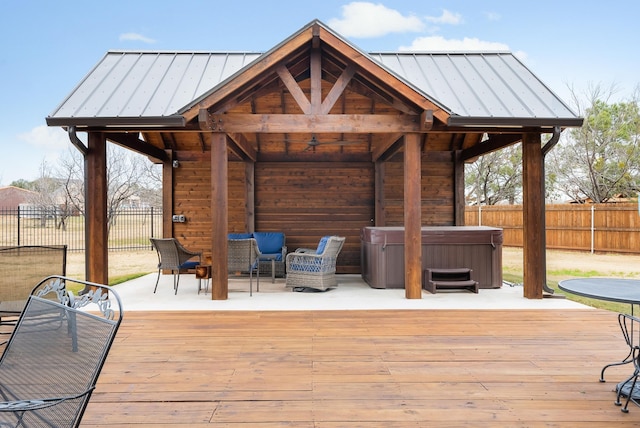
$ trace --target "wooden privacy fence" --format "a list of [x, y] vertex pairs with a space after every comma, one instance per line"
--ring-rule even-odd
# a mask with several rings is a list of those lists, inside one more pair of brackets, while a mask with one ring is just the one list
[[[616, 203], [614, 204], [556, 204], [546, 205], [546, 248], [600, 252], [629, 253], [640, 253], [640, 217], [637, 203]], [[499, 227], [503, 229], [504, 246], [523, 247], [523, 214], [521, 205], [500, 205], [498, 206], [467, 206], [465, 212], [465, 225], [479, 225]]]

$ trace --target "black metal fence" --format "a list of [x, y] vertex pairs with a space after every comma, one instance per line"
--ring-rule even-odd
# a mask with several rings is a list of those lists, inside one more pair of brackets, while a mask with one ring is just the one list
[[[58, 210], [48, 210], [37, 207], [22, 208], [16, 209], [0, 209], [0, 246], [39, 245], [67, 245], [69, 251], [85, 251], [85, 227], [84, 216], [80, 214], [66, 215]], [[149, 237], [162, 237], [162, 210], [158, 208], [146, 208], [144, 209], [127, 209], [119, 211], [112, 219], [109, 229], [109, 236], [108, 245], [110, 250], [151, 249]]]

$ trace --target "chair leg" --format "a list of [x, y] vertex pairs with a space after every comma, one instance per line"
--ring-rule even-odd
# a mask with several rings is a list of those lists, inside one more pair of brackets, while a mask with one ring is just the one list
[[161, 269], [159, 269], [158, 272], [157, 280], [155, 286], [154, 291], [154, 295], [156, 292], [159, 281], [161, 273]]
[[180, 272], [178, 269], [177, 274], [176, 276], [174, 273], [174, 295], [178, 295], [177, 294], [179, 283], [180, 276]]
[[634, 391], [636, 384], [638, 376], [638, 372], [637, 374], [636, 372], [628, 394], [627, 395], [627, 399], [624, 406], [621, 410], [624, 414], [629, 412], [628, 407], [630, 401], [636, 401], [631, 397], [633, 397]]
[[270, 261], [272, 262], [271, 265], [272, 279], [272, 283], [275, 283], [275, 258], [274, 258]]

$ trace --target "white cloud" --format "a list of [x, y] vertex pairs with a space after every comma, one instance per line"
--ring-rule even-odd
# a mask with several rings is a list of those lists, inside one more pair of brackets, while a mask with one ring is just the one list
[[463, 22], [462, 17], [459, 13], [454, 13], [444, 9], [441, 16], [437, 17], [425, 17], [429, 21], [438, 24], [442, 24], [457, 25]]
[[343, 36], [348, 37], [369, 38], [382, 36], [392, 33], [419, 32], [424, 31], [425, 27], [424, 23], [416, 16], [404, 16], [395, 9], [390, 9], [379, 3], [375, 4], [370, 2], [352, 2], [342, 7], [342, 18], [333, 18], [328, 21], [328, 25]]
[[401, 46], [399, 50], [406, 51], [509, 51], [509, 46], [503, 43], [484, 41], [476, 38], [450, 39], [446, 39], [441, 36], [428, 36], [426, 37], [420, 37], [415, 39], [410, 46]]
[[54, 127], [50, 127], [46, 125], [40, 125], [27, 132], [18, 135], [18, 139], [25, 142], [30, 145], [40, 149], [45, 149], [49, 151], [58, 151], [66, 148], [71, 144], [66, 132], [62, 128]]
[[493, 12], [485, 12], [484, 14], [489, 21], [498, 21], [501, 19], [501, 15], [499, 13]]
[[149, 38], [137, 33], [124, 33], [119, 36], [119, 40], [122, 41], [140, 41], [144, 43], [151, 44], [152, 44], [156, 42], [156, 40]]

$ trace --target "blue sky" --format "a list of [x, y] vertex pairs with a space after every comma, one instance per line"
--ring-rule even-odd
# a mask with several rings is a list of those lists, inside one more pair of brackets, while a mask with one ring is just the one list
[[97, 1], [81, 0], [2, 0], [0, 4], [0, 93], [2, 97], [0, 120], [0, 186], [18, 179], [34, 180], [39, 176], [41, 164], [55, 165], [59, 156], [71, 146], [63, 130], [46, 127], [45, 119], [108, 50], [266, 51], [282, 41], [314, 19], [319, 19], [364, 51], [431, 50], [508, 50], [513, 52], [559, 96], [571, 105], [570, 86], [579, 94], [586, 93], [592, 85], [616, 86], [618, 99], [628, 99], [640, 83], [640, 58], [636, 46], [640, 39], [637, 18], [640, 14], [640, 2], [634, 0], [603, 2], [588, 0], [577, 2], [564, 1], [390, 0], [367, 2], [325, 0], [317, 2], [289, 1], [215, 1], [193, 0], [186, 2], [158, 0]]

